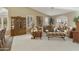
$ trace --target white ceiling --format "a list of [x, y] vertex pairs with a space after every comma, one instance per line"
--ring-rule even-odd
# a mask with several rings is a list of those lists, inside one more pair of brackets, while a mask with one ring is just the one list
[[[74, 11], [79, 11], [79, 7], [30, 7], [33, 9], [47, 15], [52, 16], [61, 14], [68, 13]], [[0, 7], [0, 16], [4, 16], [8, 15], [8, 10], [9, 9], [5, 8]]]
[[67, 13], [74, 11], [78, 11], [79, 9], [78, 7], [30, 7], [33, 9], [40, 12], [45, 14], [51, 16], [62, 14]]

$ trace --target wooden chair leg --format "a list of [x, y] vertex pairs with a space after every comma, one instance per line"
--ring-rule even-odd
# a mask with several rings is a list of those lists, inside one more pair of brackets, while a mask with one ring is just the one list
[[1, 48], [3, 48], [3, 45], [1, 43]]
[[2, 42], [0, 40], [0, 48], [3, 48]]
[[4, 43], [6, 43], [4, 39], [2, 41], [1, 39], [1, 44], [2, 48], [5, 48], [6, 44]]

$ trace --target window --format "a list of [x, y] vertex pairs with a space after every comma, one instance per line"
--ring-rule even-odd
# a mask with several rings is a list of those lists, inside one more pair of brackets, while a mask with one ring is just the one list
[[7, 17], [4, 17], [3, 20], [3, 26], [6, 27], [7, 27]]
[[33, 16], [27, 16], [27, 21], [26, 19], [27, 25], [27, 27], [31, 28], [33, 24], [33, 18], [32, 20]]
[[49, 25], [49, 17], [45, 17], [44, 24], [45, 26]]
[[0, 28], [7, 28], [7, 17], [0, 17]]
[[57, 20], [57, 24], [68, 24], [68, 18], [65, 16], [61, 16], [56, 19]]

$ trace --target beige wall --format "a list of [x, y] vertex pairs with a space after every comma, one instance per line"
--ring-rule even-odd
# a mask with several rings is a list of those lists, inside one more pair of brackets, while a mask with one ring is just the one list
[[[8, 27], [9, 31], [11, 27], [10, 28], [11, 24], [11, 16], [26, 16], [30, 15], [33, 16], [33, 19], [35, 23], [36, 23], [35, 19], [36, 21], [36, 16], [43, 16], [43, 18], [48, 17], [50, 17], [42, 13], [36, 11], [30, 8], [26, 7], [27, 8], [23, 7], [9, 7], [8, 10], [8, 19], [9, 19], [8, 23]], [[72, 12], [60, 15], [54, 16], [51, 17], [55, 19], [60, 16], [67, 16], [68, 18], [68, 22], [69, 26], [70, 26], [74, 27], [75, 25], [73, 21], [73, 19], [75, 16], [79, 16], [79, 11], [75, 12]]]
[[47, 15], [43, 14], [32, 9], [27, 7], [9, 7], [8, 10], [8, 15], [9, 19], [8, 23], [9, 23], [8, 27], [10, 30], [11, 22], [11, 16], [26, 16], [26, 17], [30, 15], [32, 16], [35, 23], [36, 23], [35, 19], [36, 21], [36, 16], [43, 16], [44, 19]]

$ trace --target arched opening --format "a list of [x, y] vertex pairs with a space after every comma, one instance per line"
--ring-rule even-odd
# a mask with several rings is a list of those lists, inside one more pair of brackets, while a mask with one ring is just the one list
[[0, 28], [5, 28], [9, 29], [7, 28], [8, 26], [8, 12], [7, 8], [0, 8]]

